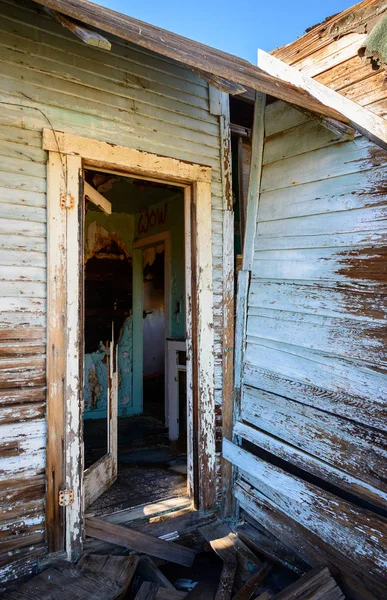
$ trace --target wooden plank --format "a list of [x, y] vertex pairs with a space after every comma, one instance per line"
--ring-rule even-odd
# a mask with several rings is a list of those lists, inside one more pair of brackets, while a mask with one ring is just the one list
[[[120, 525], [127, 524], [139, 520], [148, 520], [154, 517], [162, 515], [166, 513], [171, 513], [177, 510], [190, 507], [193, 504], [189, 498], [179, 497], [166, 499], [155, 503], [140, 505], [136, 507], [121, 510], [104, 516], [104, 520], [108, 522]], [[92, 518], [93, 512], [91, 511], [85, 515]]]
[[61, 156], [57, 152], [49, 153], [47, 180], [47, 193], [48, 215], [47, 237], [48, 241], [47, 290], [47, 409], [46, 420], [47, 424], [46, 475], [46, 525], [48, 548], [50, 552], [64, 550], [64, 537], [63, 510], [59, 505], [59, 490], [63, 489], [64, 479], [64, 465], [63, 446], [65, 437], [64, 392], [65, 370], [65, 328], [63, 324], [66, 318], [66, 296], [63, 292], [66, 288], [66, 214], [59, 201], [60, 196], [65, 192], [64, 167]]
[[101, 194], [86, 181], [84, 183], [84, 195], [92, 202], [97, 206], [102, 209], [104, 213], [110, 215], [112, 211], [112, 204]]
[[344, 97], [336, 92], [328, 88], [292, 67], [284, 63], [277, 58], [267, 53], [262, 50], [258, 50], [258, 67], [267, 73], [289, 83], [306, 92], [323, 104], [332, 108], [339, 113], [346, 116], [350, 125], [365, 135], [370, 139], [383, 148], [387, 150], [387, 125], [383, 119]]
[[260, 494], [251, 495], [243, 492], [244, 496], [243, 505], [248, 508], [248, 513], [243, 511], [244, 518], [255, 527], [257, 522], [293, 551], [298, 558], [311, 567], [322, 567], [327, 566], [338, 581], [346, 594], [355, 600], [385, 600], [382, 592], [385, 580], [365, 571], [360, 572], [358, 564], [332, 546], [324, 542], [318, 535], [314, 534], [281, 511]]
[[322, 569], [314, 569], [307, 574], [303, 576], [300, 580], [295, 582], [274, 596], [271, 600], [300, 600], [306, 596], [312, 600], [323, 597], [332, 600], [345, 600], [344, 595], [339, 588], [326, 567]]
[[196, 295], [195, 310], [194, 316], [195, 320], [194, 331], [197, 337], [197, 343], [193, 359], [197, 364], [197, 378], [193, 378], [193, 385], [197, 392], [198, 430], [198, 449], [199, 457], [198, 466], [200, 509], [210, 509], [216, 504], [215, 437], [215, 428], [214, 415], [215, 411], [214, 392], [214, 365], [213, 288], [212, 284], [213, 276], [211, 214], [211, 186], [203, 181], [196, 181], [193, 187], [194, 191], [193, 202], [195, 221], [192, 239], [195, 245], [194, 265], [195, 283], [192, 292]]
[[140, 557], [137, 568], [138, 573], [144, 580], [149, 581], [155, 583], [159, 586], [173, 592], [177, 591], [176, 589], [163, 573], [160, 570], [155, 564], [149, 556], [144, 555]]
[[289, 548], [278, 538], [274, 536], [266, 529], [252, 519], [245, 511], [241, 511], [241, 518], [246, 521], [235, 529], [240, 539], [259, 556], [260, 554], [272, 562], [280, 565], [288, 570], [292, 571], [301, 576], [310, 569], [309, 565], [303, 561]]
[[53, 133], [51, 129], [43, 129], [43, 148], [57, 153], [58, 149], [63, 153], [68, 154], [79, 153], [88, 163], [105, 168], [108, 163], [110, 169], [130, 168], [134, 175], [145, 176], [149, 179], [153, 177], [159, 181], [164, 179], [184, 186], [188, 183], [194, 181], [211, 183], [211, 167], [185, 162], [177, 159], [164, 157], [122, 146], [114, 145], [96, 140], [90, 145], [90, 138], [58, 132]]
[[218, 586], [215, 597], [215, 600], [230, 600], [232, 593], [233, 586], [237, 568], [237, 562], [234, 558], [234, 563], [224, 562]]
[[159, 586], [155, 582], [144, 581], [141, 585], [139, 590], [135, 596], [135, 600], [153, 600], [156, 598]]
[[187, 548], [146, 535], [138, 531], [106, 522], [98, 519], [93, 518], [91, 519], [86, 519], [86, 535], [108, 542], [121, 545], [132, 549], [141, 552], [185, 566], [191, 566], [195, 556], [195, 552]]
[[[385, 551], [383, 547], [386, 539], [387, 523], [385, 519], [358, 507], [353, 504], [285, 472], [225, 440], [222, 445], [225, 456], [243, 470], [243, 476], [249, 483], [238, 483], [236, 495], [239, 499], [241, 495], [238, 490], [250, 489], [253, 494], [265, 494], [268, 498], [269, 502], [319, 536], [326, 542], [358, 563], [360, 568], [382, 576], [386, 565]], [[371, 543], [371, 534], [378, 544]]]
[[[385, 507], [386, 497], [386, 493], [383, 489], [379, 489], [379, 486], [385, 488], [384, 484], [380, 485], [380, 479], [375, 479], [376, 485], [372, 486], [363, 482], [359, 477], [348, 475], [345, 461], [341, 463], [341, 469], [333, 466], [329, 462], [325, 462], [316, 458], [284, 441], [278, 439], [274, 437], [240, 422], [235, 424], [235, 433], [240, 436], [276, 456], [316, 476], [324, 479], [330, 483], [333, 483], [350, 493], [356, 492], [357, 496], [381, 508]], [[377, 449], [378, 453], [381, 454], [381, 449]], [[350, 451], [347, 456], [351, 457]]]
[[260, 193], [265, 127], [265, 118], [266, 96], [257, 92], [254, 108], [254, 118], [252, 132], [252, 149], [246, 212], [246, 229], [244, 237], [243, 256], [243, 270], [251, 271], [252, 267], [254, 252], [254, 242], [256, 234], [258, 209]]
[[[222, 367], [223, 379], [222, 384], [222, 437], [232, 440], [233, 410], [234, 333], [234, 221], [231, 166], [231, 144], [229, 98], [225, 93], [221, 97], [220, 134], [223, 196], [223, 207], [224, 205], [222, 238], [223, 254], [223, 262], [222, 266], [223, 274], [223, 318]], [[227, 516], [231, 515], [233, 502], [232, 497], [232, 466], [226, 461], [222, 462], [221, 482], [223, 494], [223, 514]]]
[[258, 569], [242, 587], [233, 597], [233, 600], [249, 600], [259, 586], [261, 585], [265, 578], [272, 568], [271, 564], [265, 561]]
[[225, 564], [233, 565], [237, 557], [238, 566], [236, 584], [240, 586], [244, 584], [250, 577], [252, 572], [260, 567], [261, 562], [247, 546], [239, 539], [237, 535], [233, 532], [223, 522], [217, 521], [200, 528], [200, 532]]
[[61, 14], [56, 11], [46, 8], [47, 12], [64, 27], [70, 31], [83, 42], [91, 46], [107, 50], [111, 50], [111, 44], [108, 40], [98, 33], [85, 27], [78, 24], [65, 17]]
[[135, 573], [139, 563], [139, 556], [134, 553], [128, 556], [100, 555], [84, 554], [77, 564], [77, 569], [84, 570], [95, 573], [105, 573], [108, 577], [122, 586], [122, 595], [127, 591]]

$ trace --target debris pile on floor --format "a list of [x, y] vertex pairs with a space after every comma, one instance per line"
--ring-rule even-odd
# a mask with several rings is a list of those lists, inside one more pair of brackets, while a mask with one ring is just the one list
[[327, 568], [311, 569], [301, 577], [294, 568], [290, 571], [277, 561], [263, 560], [265, 552], [256, 552], [257, 539], [250, 541], [245, 531], [241, 535], [230, 530], [222, 521], [214, 521], [198, 528], [201, 542], [198, 547], [197, 538], [193, 547], [189, 547], [189, 540], [173, 542], [146, 534], [140, 531], [98, 519], [86, 519], [86, 531], [87, 535], [130, 550], [129, 556], [106, 554], [84, 554], [77, 565], [61, 562], [51, 566], [5, 595], [3, 600], [62, 600], [63, 595], [78, 600], [288, 600], [344, 600], [344, 596]]

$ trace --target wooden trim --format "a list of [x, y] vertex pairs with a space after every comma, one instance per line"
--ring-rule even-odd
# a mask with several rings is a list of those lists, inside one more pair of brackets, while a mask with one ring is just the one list
[[112, 204], [101, 194], [87, 182], [85, 180], [84, 185], [84, 195], [89, 198], [90, 201], [94, 203], [97, 207], [101, 208], [106, 214], [110, 215], [112, 211]]
[[169, 239], [169, 231], [165, 231], [148, 237], [137, 240], [133, 242], [133, 248], [136, 249], [140, 249], [144, 248], [148, 246], [151, 246], [160, 242], [164, 242]]
[[[221, 102], [222, 108], [220, 118], [221, 156], [223, 195], [223, 255], [222, 259], [223, 281], [223, 317], [222, 364], [223, 370], [222, 393], [222, 437], [231, 440], [233, 424], [233, 378], [234, 358], [234, 221], [231, 160], [231, 142], [229, 100], [228, 95], [222, 93]], [[224, 516], [229, 517], [232, 511], [232, 464], [222, 459], [222, 503]]]
[[198, 446], [199, 462], [198, 466], [199, 486], [199, 507], [205, 510], [212, 508], [216, 502], [215, 430], [214, 423], [215, 406], [214, 397], [214, 333], [213, 322], [212, 251], [211, 196], [211, 187], [202, 181], [196, 181], [193, 186], [194, 197], [193, 202], [195, 227], [193, 239], [195, 246], [195, 286], [192, 294], [196, 297], [196, 310], [194, 315], [197, 346], [194, 350], [193, 360], [197, 368], [197, 375], [194, 379], [194, 384], [197, 390], [198, 412], [199, 417], [198, 428]]
[[194, 378], [193, 363], [193, 340], [195, 336], [195, 332], [193, 328], [193, 318], [194, 306], [192, 294], [193, 278], [192, 266], [194, 249], [192, 243], [192, 233], [191, 235], [192, 223], [191, 219], [192, 213], [192, 190], [191, 186], [187, 186], [184, 190], [184, 217], [185, 239], [185, 304], [186, 308], [185, 315], [186, 357], [187, 388], [186, 392], [187, 396], [187, 492], [189, 496], [193, 501], [195, 508], [198, 508], [198, 499], [194, 497], [197, 490], [197, 449], [195, 439], [195, 411], [193, 385]]
[[66, 548], [70, 559], [79, 557], [82, 547], [82, 520], [80, 516], [82, 504], [82, 479], [79, 474], [83, 468], [83, 461], [82, 434], [79, 441], [74, 441], [74, 437], [80, 435], [82, 431], [83, 407], [83, 395], [82, 390], [83, 372], [79, 367], [81, 356], [81, 339], [79, 335], [81, 328], [83, 309], [83, 229], [83, 179], [81, 158], [77, 156], [67, 156], [67, 192], [73, 200], [73, 208], [66, 210], [66, 263], [65, 267], [66, 281], [65, 291], [66, 303], [66, 337], [65, 410], [65, 446], [66, 462], [65, 466], [66, 482], [66, 489], [74, 490], [74, 503], [66, 507]]
[[246, 229], [244, 238], [243, 257], [243, 270], [251, 271], [253, 262], [255, 237], [256, 233], [258, 208], [263, 157], [264, 135], [264, 125], [266, 98], [264, 94], [257, 93], [255, 102], [252, 141], [252, 151], [247, 201], [246, 218]]
[[211, 183], [211, 167], [194, 164], [145, 152], [122, 146], [116, 146], [112, 144], [75, 135], [59, 132], [54, 132], [50, 129], [43, 129], [43, 149], [64, 154], [76, 154], [82, 157], [83, 163], [96, 168], [109, 165], [109, 169], [127, 171], [130, 167], [130, 173], [144, 176], [146, 178], [155, 178], [173, 183], [178, 183], [185, 185], [195, 182]]
[[[346, 118], [346, 122], [371, 140], [383, 148], [387, 150], [387, 124], [386, 120], [335, 91], [318, 82], [309, 76], [288, 65], [277, 58], [259, 49], [258, 52], [258, 67], [266, 73], [292, 85], [305, 92], [324, 106], [335, 111]], [[322, 111], [317, 111], [329, 117], [336, 117], [332, 114], [327, 114]]]
[[[83, 460], [82, 452], [81, 385], [79, 345], [81, 338], [80, 328], [79, 241], [66, 258], [66, 229], [71, 222], [74, 240], [79, 239], [82, 219], [78, 193], [82, 188], [80, 177], [80, 166], [91, 165], [123, 173], [131, 177], [133, 173], [145, 177], [185, 186], [185, 210], [186, 244], [191, 240], [191, 246], [186, 247], [186, 277], [187, 325], [193, 326], [187, 332], [187, 347], [189, 354], [187, 369], [188, 376], [193, 376], [188, 389], [188, 400], [192, 418], [197, 418], [197, 429], [193, 423], [191, 450], [200, 452], [197, 469], [201, 486], [194, 480], [193, 455], [188, 478], [191, 492], [197, 495], [200, 508], [209, 509], [215, 505], [215, 458], [214, 387], [214, 356], [212, 269], [211, 185], [211, 168], [104, 143], [89, 139], [44, 129], [43, 145], [49, 152], [49, 273], [49, 311], [47, 360], [49, 437], [47, 447], [47, 499], [47, 512], [50, 531], [50, 551], [63, 549], [64, 526], [58, 506], [58, 492], [64, 480], [57, 475], [63, 471], [63, 444], [65, 429], [64, 422], [68, 423], [66, 442], [66, 482], [75, 490], [76, 502], [66, 509], [66, 554], [73, 559], [79, 554], [82, 543], [83, 506], [79, 500], [82, 496]], [[72, 173], [65, 177], [67, 164]], [[64, 335], [68, 330], [71, 346]], [[67, 414], [62, 414], [64, 406]]]
[[66, 189], [65, 172], [68, 162], [56, 152], [50, 152], [48, 159], [47, 176], [47, 204], [48, 210], [47, 233], [48, 238], [47, 251], [47, 412], [46, 416], [47, 430], [46, 457], [46, 526], [48, 547], [51, 552], [64, 550], [64, 509], [59, 506], [59, 491], [64, 487], [64, 459], [63, 450], [65, 434], [65, 415], [63, 402], [65, 375], [65, 357], [63, 349], [66, 345], [64, 324], [66, 315], [66, 298], [63, 292], [65, 288], [66, 232], [66, 209], [62, 208], [59, 199]]

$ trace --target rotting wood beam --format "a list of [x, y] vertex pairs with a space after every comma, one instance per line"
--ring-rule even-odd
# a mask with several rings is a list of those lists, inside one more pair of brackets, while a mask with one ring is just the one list
[[45, 6], [45, 11], [54, 19], [67, 29], [87, 45], [110, 51], [111, 49], [111, 43], [104, 37], [98, 33], [84, 26], [79, 25], [59, 12], [46, 7]]

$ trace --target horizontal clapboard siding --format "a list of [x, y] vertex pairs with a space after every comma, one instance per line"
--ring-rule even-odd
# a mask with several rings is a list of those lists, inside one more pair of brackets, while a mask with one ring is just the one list
[[0, 0], [0, 105], [0, 312], [1, 318], [0, 343], [0, 457], [1, 470], [0, 495], [4, 500], [3, 528], [0, 537], [0, 572], [5, 579], [27, 572], [44, 550], [45, 389], [46, 263], [46, 158], [42, 146], [42, 129], [47, 127], [153, 153], [210, 166], [212, 170], [212, 210], [215, 353], [215, 391], [218, 427], [221, 423], [223, 290], [223, 205], [220, 154], [219, 118], [210, 114], [208, 84], [183, 66], [112, 37], [112, 50], [108, 52], [86, 46], [31, 1]]
[[[384, 546], [387, 529], [387, 506], [387, 412], [386, 408], [387, 388], [387, 273], [386, 268], [387, 200], [386, 196], [387, 154], [359, 135], [352, 140], [342, 140], [294, 109], [278, 102], [268, 106], [266, 114], [266, 134], [253, 263], [249, 293], [241, 404], [234, 432], [243, 448], [224, 443], [224, 453], [240, 469], [236, 495], [243, 509], [278, 535], [287, 519], [313, 539], [326, 563], [334, 556], [339, 575], [354, 598], [369, 598], [349, 579], [353, 565], [367, 580], [367, 587], [374, 577], [380, 581], [386, 567]], [[269, 521], [262, 511], [262, 501], [271, 516]], [[377, 590], [374, 598], [383, 598]]]

